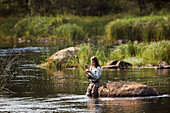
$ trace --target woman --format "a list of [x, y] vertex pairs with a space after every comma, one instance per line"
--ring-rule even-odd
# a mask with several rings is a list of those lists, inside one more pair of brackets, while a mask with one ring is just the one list
[[89, 96], [98, 97], [98, 88], [100, 85], [101, 72], [101, 68], [98, 62], [98, 60], [94, 55], [91, 59], [91, 65], [89, 71], [87, 68], [85, 71], [86, 75], [87, 73], [88, 78], [90, 81], [90, 83], [87, 89], [86, 95]]

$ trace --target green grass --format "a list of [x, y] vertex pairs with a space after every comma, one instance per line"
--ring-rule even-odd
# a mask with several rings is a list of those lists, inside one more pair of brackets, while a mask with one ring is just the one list
[[15, 16], [15, 18], [9, 17], [11, 18], [0, 18], [0, 39], [5, 40], [9, 40], [7, 39], [13, 38], [11, 37], [15, 34], [14, 29], [15, 24], [19, 21], [18, 20]]
[[118, 39], [127, 39], [133, 41], [137, 40], [140, 41], [148, 42], [153, 41], [157, 41], [161, 40], [170, 39], [170, 16], [168, 15], [156, 16], [152, 16], [153, 15], [149, 16], [139, 17], [134, 17], [119, 19], [113, 21], [108, 24], [106, 28], [106, 39], [107, 45], [112, 45], [113, 41], [117, 40]]
[[[27, 16], [23, 18], [19, 18], [15, 17], [16, 18], [11, 17], [5, 18], [0, 18], [0, 39], [5, 39], [10, 38], [14, 40], [16, 40], [19, 38], [30, 39], [34, 42], [38, 41], [43, 37], [47, 37], [54, 42], [57, 42], [58, 39], [64, 36], [69, 40], [74, 41], [82, 41], [88, 37], [99, 37], [104, 36], [105, 32], [105, 27], [109, 22], [114, 20], [118, 18], [122, 18], [126, 16], [127, 15], [120, 14], [116, 14], [118, 15], [109, 15], [101, 17], [81, 16], [67, 15], [49, 16], [42, 16], [44, 17], [39, 16], [35, 16], [31, 17], [32, 16]], [[54, 36], [51, 32], [50, 31], [54, 32]]]
[[[43, 37], [49, 37], [49, 41], [50, 40], [55, 43], [59, 40], [64, 36], [71, 42], [75, 42], [79, 43], [79, 42], [83, 41], [89, 37], [104, 37], [104, 39], [106, 43], [106, 45], [113, 45], [113, 41], [117, 40], [118, 39], [127, 39], [132, 41], [132, 42], [136, 40], [141, 41], [148, 42], [153, 41], [157, 41], [161, 40], [170, 39], [170, 16], [168, 15], [154, 16], [154, 15], [139, 17], [135, 17], [135, 16], [122, 13], [123, 14], [118, 14], [110, 15], [99, 17], [84, 16], [80, 17], [81, 16], [67, 15], [59, 15], [54, 17], [52, 16], [49, 17], [45, 16], [44, 17], [36, 16], [33, 17], [27, 16], [23, 18], [14, 18], [10, 17], [6, 18], [0, 18], [0, 39], [9, 39], [9, 38], [17, 40], [17, 38], [21, 38], [30, 39], [35, 42], [40, 40]], [[50, 31], [54, 32], [53, 36]]]
[[[79, 46], [81, 50], [77, 53], [74, 53], [75, 57], [78, 58], [79, 61], [81, 65], [85, 66], [86, 64], [90, 64], [90, 59], [92, 56], [96, 56], [98, 59], [101, 66], [106, 65], [108, 61], [115, 60], [115, 59], [128, 62], [134, 65], [135, 66], [146, 66], [149, 64], [153, 65], [157, 65], [158, 61], [168, 61], [166, 62], [170, 63], [170, 41], [166, 40], [161, 41], [148, 43], [138, 43], [137, 41], [133, 43], [131, 42], [126, 43], [128, 44], [123, 44], [117, 47], [116, 49], [112, 50], [108, 48], [102, 44], [91, 44], [83, 43]], [[78, 64], [74, 59], [70, 57], [71, 58], [67, 60], [65, 64], [62, 65], [63, 67], [78, 66]]]
[[[111, 60], [110, 59], [110, 55], [109, 57], [111, 50], [106, 48], [104, 47], [106, 46], [100, 46], [88, 43], [89, 44], [85, 43], [80, 44], [79, 46], [81, 50], [79, 52], [74, 54], [75, 56], [78, 60], [81, 65], [85, 67], [85, 65], [90, 64], [91, 60], [90, 62], [90, 58], [93, 56], [96, 56], [98, 58], [100, 65], [103, 65], [107, 63], [107, 61]], [[67, 67], [72, 66], [78, 66], [78, 64], [74, 59], [70, 57], [70, 58], [65, 65], [66, 67], [69, 66]]]
[[166, 61], [170, 63], [170, 41], [168, 40], [164, 40], [162, 41], [146, 43], [142, 43], [134, 42], [136, 43], [128, 42], [127, 44], [123, 44], [121, 45], [112, 52], [114, 60], [115, 59], [122, 60], [132, 63], [133, 65], [140, 66], [145, 66], [146, 64], [150, 64], [155, 65], [159, 62], [157, 61]]

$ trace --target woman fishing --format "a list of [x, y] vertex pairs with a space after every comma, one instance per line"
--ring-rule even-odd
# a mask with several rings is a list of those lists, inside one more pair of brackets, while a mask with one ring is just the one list
[[98, 62], [98, 61], [97, 57], [93, 56], [91, 59], [91, 65], [89, 70], [87, 69], [85, 70], [85, 74], [86, 73], [88, 78], [90, 81], [90, 83], [87, 89], [86, 95], [88, 96], [97, 97], [98, 97], [98, 88], [100, 85], [101, 72], [101, 68]]

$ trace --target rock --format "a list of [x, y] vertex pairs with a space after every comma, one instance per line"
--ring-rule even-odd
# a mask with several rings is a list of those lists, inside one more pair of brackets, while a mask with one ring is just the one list
[[117, 39], [117, 43], [118, 45], [122, 44], [123, 40], [119, 39], [118, 41]]
[[155, 96], [159, 95], [158, 91], [156, 89], [146, 85], [138, 84], [140, 83], [130, 82], [110, 82], [112, 83], [107, 83], [103, 85], [100, 86], [98, 90], [98, 93], [100, 97], [128, 97], [143, 96]]
[[152, 64], [148, 64], [148, 67], [152, 67], [153, 65]]
[[116, 65], [118, 61], [119, 60], [113, 60], [111, 61], [110, 61], [106, 64], [109, 65]]
[[[70, 48], [62, 49], [62, 50], [57, 51], [56, 53], [53, 54], [51, 57], [48, 59], [48, 61], [56, 61], [57, 60], [57, 62], [61, 62], [68, 59], [71, 56], [70, 53], [74, 55], [73, 53], [78, 52], [80, 49], [79, 47], [69, 47]], [[68, 51], [70, 51], [68, 52]], [[69, 53], [69, 52], [71, 52]]]
[[30, 43], [33, 41], [30, 39], [29, 39], [25, 42]]
[[41, 38], [40, 38], [39, 42], [44, 43], [49, 43], [50, 41], [48, 37], [43, 37]]
[[123, 41], [122, 39], [119, 39], [113, 43], [116, 44], [120, 45], [124, 42]]
[[122, 68], [120, 69], [128, 68], [128, 66], [132, 66], [133, 65], [127, 62], [115, 60], [111, 60], [113, 61], [109, 61], [106, 66], [102, 66], [102, 69], [113, 69]]
[[31, 43], [32, 41], [33, 40], [29, 39], [18, 38], [18, 43]]
[[54, 67], [53, 66], [61, 68], [61, 64], [65, 64], [63, 63], [67, 62], [67, 60], [71, 57], [70, 53], [74, 55], [74, 53], [78, 52], [79, 50], [80, 52], [80, 48], [78, 47], [71, 47], [67, 48], [60, 50], [55, 53], [49, 58], [48, 57], [48, 62], [43, 63], [37, 66], [38, 67], [48, 67], [46, 66], [50, 67]]
[[157, 65], [157, 69], [170, 69], [170, 65], [167, 65], [169, 64], [165, 61], [159, 61]]
[[18, 43], [25, 43], [27, 41], [25, 39], [19, 38], [18, 39]]

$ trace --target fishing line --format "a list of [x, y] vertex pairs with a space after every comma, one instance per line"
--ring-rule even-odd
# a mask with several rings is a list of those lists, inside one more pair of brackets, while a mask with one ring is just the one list
[[[79, 65], [84, 71], [85, 69], [79, 62], [71, 52], [66, 48], [67, 51], [71, 56]], [[40, 21], [48, 30], [53, 36], [57, 37], [49, 28], [42, 20], [39, 16]], [[63, 46], [65, 49], [64, 43]], [[66, 41], [68, 42], [67, 39]], [[64, 37], [65, 37], [65, 36], [64, 35]]]

